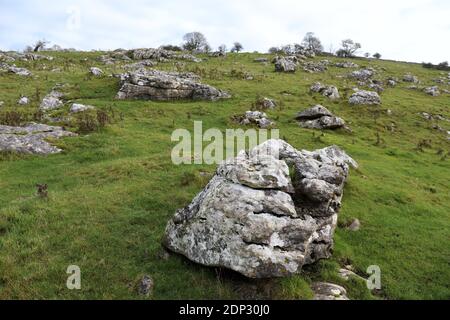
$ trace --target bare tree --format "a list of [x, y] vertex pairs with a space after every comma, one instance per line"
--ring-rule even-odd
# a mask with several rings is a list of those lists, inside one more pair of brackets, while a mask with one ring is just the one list
[[302, 46], [306, 49], [312, 51], [317, 54], [323, 52], [324, 49], [322, 44], [319, 38], [315, 36], [313, 32], [308, 32], [305, 36], [302, 42]]
[[183, 44], [183, 49], [187, 50], [188, 51], [193, 51], [206, 52], [208, 48], [210, 48], [206, 38], [202, 33], [198, 32], [190, 32], [192, 33], [188, 33], [183, 36], [184, 43]]
[[346, 39], [342, 41], [342, 48], [338, 50], [337, 55], [341, 57], [354, 57], [354, 54], [361, 48], [361, 44], [353, 41], [354, 40], [348, 39]]
[[233, 47], [231, 50], [231, 52], [236, 52], [238, 53], [243, 50], [243, 45], [239, 42], [234, 42]]
[[225, 54], [227, 52], [227, 48], [225, 44], [223, 44], [218, 47], [218, 52], [223, 53], [221, 54]]
[[50, 43], [44, 39], [42, 40], [38, 40], [33, 46], [33, 50], [31, 51], [36, 52], [43, 50], [44, 48], [45, 50], [46, 45]]

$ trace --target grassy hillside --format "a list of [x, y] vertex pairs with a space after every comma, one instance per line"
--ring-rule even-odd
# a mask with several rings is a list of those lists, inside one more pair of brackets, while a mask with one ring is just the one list
[[[156, 281], [153, 299], [202, 299], [245, 298], [303, 299], [312, 297], [308, 283], [316, 279], [331, 280], [348, 288], [350, 298], [427, 299], [450, 299], [450, 186], [449, 143], [446, 134], [432, 128], [433, 123], [416, 114], [424, 111], [450, 118], [450, 95], [431, 97], [420, 91], [405, 88], [410, 84], [401, 83], [395, 88], [388, 88], [381, 95], [383, 103], [380, 107], [350, 106], [345, 97], [357, 83], [342, 76], [352, 70], [332, 67], [325, 73], [310, 74], [302, 71], [292, 74], [275, 74], [273, 66], [252, 62], [259, 54], [231, 54], [224, 58], [211, 58], [199, 64], [187, 63], [177, 69], [193, 71], [201, 75], [204, 82], [233, 93], [232, 99], [215, 102], [188, 102], [118, 101], [114, 99], [119, 87], [118, 79], [108, 76], [97, 78], [88, 75], [89, 66], [99, 66], [107, 74], [123, 72], [120, 65], [104, 66], [97, 60], [101, 53], [50, 53], [55, 61], [17, 62], [32, 71], [35, 77], [23, 78], [9, 74], [0, 74], [0, 100], [6, 103], [0, 110], [0, 120], [10, 109], [32, 117], [44, 95], [57, 84], [63, 84], [66, 100], [93, 105], [108, 112], [114, 120], [109, 125], [96, 131], [55, 142], [65, 150], [61, 154], [44, 157], [0, 153], [0, 299], [110, 299], [140, 299], [134, 287], [146, 273]], [[280, 107], [267, 113], [277, 124], [283, 138], [298, 149], [317, 149], [333, 144], [341, 146], [360, 164], [360, 170], [352, 170], [345, 192], [340, 216], [341, 226], [355, 217], [361, 220], [362, 228], [358, 233], [339, 228], [335, 237], [336, 246], [333, 258], [306, 268], [304, 274], [286, 279], [263, 281], [251, 281], [225, 271], [198, 266], [177, 255], [166, 256], [160, 244], [166, 223], [177, 209], [186, 206], [210, 179], [205, 173], [213, 174], [216, 165], [173, 165], [170, 158], [173, 144], [170, 140], [172, 131], [177, 128], [193, 129], [193, 121], [202, 120], [204, 128], [216, 127], [222, 130], [235, 126], [230, 117], [248, 111], [259, 96], [274, 98]], [[300, 128], [294, 120], [296, 112], [319, 103], [345, 119], [354, 132], [344, 130], [321, 132]], [[401, 78], [407, 71], [417, 75], [424, 85], [433, 85], [432, 79], [441, 76], [439, 71], [426, 69], [416, 64], [361, 59], [354, 62], [378, 69], [377, 77], [385, 79], [391, 76]], [[383, 289], [374, 296], [370, 295], [362, 282], [345, 282], [337, 277], [336, 269], [350, 263], [363, 275], [370, 264], [381, 266]], [[314, 81], [337, 86], [344, 97], [335, 103], [308, 91]], [[68, 265], [79, 265], [82, 272], [82, 291], [70, 291], [66, 287]], [[36, 196], [36, 183], [46, 183], [49, 187], [48, 200]], [[17, 106], [16, 102], [22, 94], [32, 99], [30, 106]], [[158, 64], [157, 70], [177, 70], [175, 62]], [[255, 80], [246, 80], [241, 76], [248, 71]], [[450, 123], [443, 121], [439, 125], [450, 131]], [[62, 123], [73, 129], [77, 129], [77, 123]], [[50, 72], [59, 67], [62, 72]]]

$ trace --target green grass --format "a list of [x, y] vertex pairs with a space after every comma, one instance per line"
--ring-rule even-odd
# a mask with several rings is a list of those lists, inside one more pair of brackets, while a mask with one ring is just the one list
[[[349, 106], [345, 98], [333, 103], [308, 91], [314, 80], [338, 86], [341, 92], [350, 91], [355, 83], [339, 76], [351, 71], [332, 67], [323, 74], [310, 74], [300, 71], [295, 74], [276, 74], [272, 65], [254, 63], [255, 54], [230, 54], [226, 59], [212, 58], [200, 64], [186, 63], [185, 69], [201, 74], [203, 81], [232, 93], [233, 99], [215, 102], [188, 102], [114, 101], [119, 85], [117, 79], [108, 77], [95, 78], [88, 76], [89, 66], [99, 66], [108, 73], [120, 73], [120, 66], [103, 66], [96, 60], [102, 53], [51, 53], [57, 58], [51, 62], [18, 62], [33, 72], [34, 78], [22, 78], [12, 75], [0, 74], [0, 100], [6, 102], [0, 113], [11, 110], [34, 114], [41, 98], [59, 83], [67, 84], [63, 90], [69, 100], [93, 105], [123, 115], [104, 129], [56, 142], [65, 150], [61, 154], [44, 157], [0, 153], [0, 299], [140, 299], [134, 287], [145, 273], [151, 275], [156, 283], [152, 299], [208, 299], [245, 298], [309, 299], [312, 295], [308, 285], [315, 280], [329, 280], [344, 285], [353, 299], [450, 299], [450, 188], [449, 144], [445, 134], [431, 128], [433, 124], [419, 117], [418, 112], [440, 113], [450, 119], [450, 96], [433, 97], [410, 89], [403, 83], [382, 93], [382, 107]], [[193, 129], [193, 121], [202, 120], [204, 128], [216, 127], [222, 130], [236, 126], [229, 117], [249, 110], [259, 95], [274, 98], [281, 107], [267, 113], [277, 122], [281, 136], [297, 148], [313, 150], [337, 143], [359, 162], [360, 170], [353, 170], [345, 190], [340, 220], [360, 219], [363, 227], [357, 233], [338, 228], [335, 238], [336, 246], [333, 258], [308, 267], [301, 275], [286, 279], [251, 281], [232, 273], [196, 265], [175, 254], [163, 260], [161, 242], [166, 223], [177, 209], [187, 205], [209, 180], [199, 172], [214, 173], [216, 165], [171, 165], [171, 149], [175, 144], [170, 141], [172, 131], [177, 128]], [[298, 127], [294, 120], [296, 112], [319, 102], [347, 121], [353, 132], [340, 131], [320, 133]], [[393, 76], [401, 78], [407, 71], [417, 75], [424, 84], [432, 85], [432, 79], [440, 75], [439, 71], [424, 69], [421, 65], [359, 59], [357, 64], [378, 68], [381, 79]], [[336, 276], [337, 268], [352, 263], [359, 274], [364, 274], [369, 265], [381, 266], [383, 287], [376, 297], [369, 294], [363, 283], [353, 280], [347, 283]], [[82, 291], [71, 291], [66, 289], [67, 267], [74, 264], [80, 266], [82, 273]], [[36, 196], [36, 183], [48, 183], [49, 199], [43, 199]], [[30, 106], [16, 106], [19, 95], [28, 95], [32, 101]], [[241, 71], [255, 75], [255, 80], [248, 81], [238, 78]], [[431, 146], [419, 151], [416, 146], [423, 140], [431, 140]], [[165, 70], [175, 70], [173, 62], [156, 67]], [[62, 68], [62, 73], [49, 72], [56, 67]], [[396, 128], [393, 132], [387, 129], [393, 122]], [[449, 123], [441, 122], [441, 126], [449, 130]]]

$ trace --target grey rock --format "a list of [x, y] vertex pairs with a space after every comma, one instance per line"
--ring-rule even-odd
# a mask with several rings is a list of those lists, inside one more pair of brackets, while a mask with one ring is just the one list
[[45, 140], [51, 138], [55, 139], [70, 136], [77, 136], [74, 133], [66, 131], [60, 127], [54, 127], [42, 124], [31, 123], [22, 127], [16, 127], [0, 125], [0, 151], [10, 151], [28, 154], [39, 154], [43, 155], [57, 153], [61, 152], [62, 150], [52, 145]]
[[354, 219], [350, 225], [348, 226], [348, 230], [353, 231], [359, 231], [361, 227], [361, 223], [360, 223], [359, 219]]
[[152, 295], [154, 287], [154, 280], [149, 275], [145, 275], [141, 280], [138, 287], [138, 292], [140, 295], [148, 297]]
[[277, 105], [275, 101], [272, 99], [264, 97], [256, 102], [256, 107], [259, 109], [265, 110], [270, 109], [275, 109]]
[[360, 81], [365, 81], [369, 79], [374, 75], [374, 71], [371, 69], [363, 69], [359, 70], [356, 70], [349, 74], [350, 77]]
[[238, 118], [238, 122], [243, 125], [256, 124], [258, 127], [263, 128], [268, 128], [274, 125], [275, 123], [268, 119], [266, 113], [258, 111], [247, 111], [244, 116]]
[[20, 105], [25, 105], [29, 104], [29, 98], [24, 96], [23, 96], [16, 102]]
[[335, 64], [336, 67], [345, 68], [359, 68], [359, 65], [356, 64], [350, 61], [345, 61], [347, 62], [340, 62]]
[[[234, 159], [229, 160], [220, 165], [215, 175], [202, 192], [195, 197], [191, 204], [183, 209], [178, 210], [167, 226], [163, 243], [170, 250], [183, 255], [193, 261], [203, 265], [229, 268], [251, 278], [281, 277], [299, 273], [303, 265], [313, 263], [317, 260], [330, 257], [344, 183], [349, 171], [349, 165], [357, 165], [345, 152], [334, 146], [313, 152], [297, 150], [282, 140], [269, 140], [246, 153], [242, 152]], [[294, 163], [295, 179], [292, 183], [287, 163]]]
[[103, 75], [103, 71], [100, 68], [96, 67], [91, 67], [90, 69], [90, 73], [95, 76], [99, 76]]
[[336, 100], [340, 98], [340, 95], [338, 89], [334, 86], [324, 85], [319, 82], [315, 82], [311, 87], [309, 91], [319, 93], [328, 98], [331, 100]]
[[347, 292], [346, 289], [341, 286], [335, 284], [322, 282], [315, 282], [317, 283], [313, 283], [311, 289], [313, 290], [314, 294], [314, 300], [349, 300], [347, 296]]
[[429, 95], [434, 96], [439, 96], [440, 94], [439, 87], [435, 86], [431, 86], [433, 87], [428, 87], [424, 88], [424, 92]]
[[275, 71], [278, 72], [294, 73], [297, 69], [297, 59], [294, 55], [294, 57], [287, 56], [289, 57], [276, 57], [275, 60]]
[[44, 97], [40, 105], [40, 109], [43, 111], [49, 111], [61, 108], [64, 104], [62, 100], [61, 99], [63, 95], [62, 93], [52, 90], [49, 94]]
[[403, 78], [403, 81], [406, 82], [415, 83], [419, 83], [419, 79], [415, 76], [411, 74], [405, 74]]
[[32, 75], [32, 73], [28, 70], [29, 69], [16, 67], [16, 65], [9, 65], [4, 63], [0, 63], [0, 69], [1, 69], [8, 72], [13, 73], [19, 76], [22, 76], [27, 77]]
[[304, 128], [315, 129], [335, 129], [345, 127], [345, 121], [342, 119], [333, 115], [329, 110], [324, 107], [320, 105], [318, 105], [303, 111], [298, 114], [296, 118], [299, 122], [300, 126]]
[[184, 54], [186, 53], [179, 54], [173, 51], [166, 50], [162, 49], [157, 49], [149, 48], [147, 49], [137, 49], [129, 51], [128, 54], [130, 56], [135, 60], [144, 60], [148, 59], [160, 62], [166, 62], [171, 59], [178, 60], [185, 60], [194, 62], [198, 63], [202, 61], [202, 60], [190, 54]]
[[157, 62], [150, 60], [143, 60], [132, 64], [128, 64], [123, 67], [126, 69], [133, 70], [137, 70], [142, 68], [151, 67], [155, 67], [157, 64]]
[[95, 109], [95, 107], [88, 105], [86, 105], [74, 103], [71, 107], [69, 111], [71, 113], [77, 113]]
[[362, 90], [360, 90], [351, 95], [349, 99], [349, 103], [353, 105], [377, 105], [381, 104], [381, 99], [377, 92]]
[[121, 87], [116, 97], [118, 99], [135, 99], [158, 100], [173, 100], [182, 99], [205, 100], [214, 100], [230, 98], [229, 94], [213, 87], [199, 82], [199, 77], [191, 73], [186, 73], [166, 72], [154, 70], [147, 70], [141, 69], [136, 71], [131, 71], [125, 74], [121, 75]]
[[318, 73], [326, 71], [328, 68], [326, 63], [322, 61], [320, 62], [305, 62], [303, 65], [303, 70], [310, 73]]

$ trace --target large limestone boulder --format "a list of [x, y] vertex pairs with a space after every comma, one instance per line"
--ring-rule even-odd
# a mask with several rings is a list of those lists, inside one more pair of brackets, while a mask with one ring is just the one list
[[345, 121], [341, 118], [334, 116], [329, 110], [324, 107], [320, 105], [315, 106], [310, 108], [299, 113], [296, 118], [299, 122], [299, 125], [304, 128], [315, 129], [336, 129], [340, 128], [345, 127]]
[[362, 69], [360, 70], [356, 70], [350, 73], [350, 77], [355, 79], [359, 81], [366, 81], [370, 79], [374, 74], [374, 73], [373, 69]]
[[[299, 273], [304, 265], [313, 263], [317, 260], [330, 257], [332, 253], [333, 239], [345, 181], [349, 172], [349, 166], [357, 166], [356, 162], [335, 146], [312, 152], [297, 150], [282, 140], [269, 140], [248, 152], [242, 152], [235, 158], [224, 162], [203, 191], [199, 193], [187, 207], [178, 210], [167, 226], [163, 244], [169, 249], [185, 256], [193, 261], [206, 266], [223, 267], [231, 269], [251, 278], [281, 277]], [[292, 179], [288, 164], [293, 168], [294, 177]]]
[[76, 136], [76, 134], [65, 130], [60, 127], [49, 126], [44, 124], [31, 123], [22, 127], [17, 127], [0, 125], [0, 151], [10, 151], [28, 154], [39, 154], [43, 155], [57, 153], [61, 152], [62, 150], [52, 145], [45, 140], [49, 138], [56, 139], [69, 136]]
[[294, 73], [297, 69], [297, 58], [294, 56], [290, 56], [286, 57], [276, 57], [274, 61], [275, 65], [275, 71], [278, 72]]
[[350, 104], [355, 105], [377, 105], [381, 104], [381, 99], [377, 92], [363, 90], [359, 90], [350, 96], [349, 101]]
[[121, 75], [121, 87], [116, 97], [118, 99], [136, 99], [159, 100], [172, 100], [183, 99], [206, 100], [217, 100], [231, 97], [228, 93], [205, 84], [200, 83], [197, 75], [190, 73], [164, 72], [163, 71], [139, 69], [141, 70], [132, 71]]

